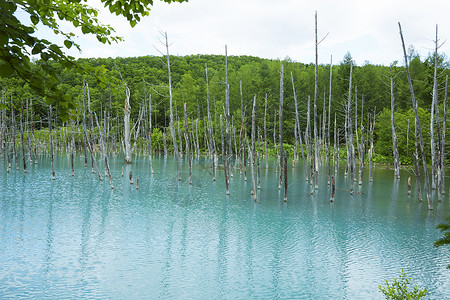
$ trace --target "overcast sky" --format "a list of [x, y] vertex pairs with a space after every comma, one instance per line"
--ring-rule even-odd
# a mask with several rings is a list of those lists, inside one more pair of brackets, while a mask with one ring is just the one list
[[[309, 63], [314, 61], [314, 13], [318, 12], [318, 30], [319, 40], [329, 34], [319, 46], [319, 63], [329, 63], [332, 54], [334, 63], [340, 63], [346, 52], [350, 52], [357, 64], [362, 65], [366, 60], [371, 63], [388, 65], [396, 60], [402, 61], [402, 51], [397, 22], [401, 22], [407, 46], [413, 45], [424, 58], [432, 49], [435, 35], [435, 25], [439, 24], [439, 37], [443, 43], [450, 35], [450, 0], [440, 0], [419, 1], [415, 0], [378, 0], [374, 1], [354, 0], [327, 0], [315, 1], [293, 0], [192, 0], [188, 2], [169, 4], [156, 0], [150, 15], [132, 29], [124, 18], [113, 16], [104, 8], [100, 10], [100, 18], [103, 23], [112, 25], [116, 30], [116, 34], [126, 39], [122, 43], [109, 46], [98, 43], [95, 38], [80, 36], [75, 40], [82, 45], [83, 53], [71, 51], [70, 54], [77, 57], [123, 57], [153, 55], [160, 55], [155, 48], [164, 49], [159, 43], [160, 30], [168, 33], [171, 54], [176, 55], [205, 54], [224, 54], [224, 46], [227, 45], [229, 55], [247, 55], [273, 59], [289, 57], [298, 62]], [[450, 44], [445, 42], [440, 51], [448, 55]], [[101, 7], [98, 0], [88, 0], [89, 4], [97, 8]]]

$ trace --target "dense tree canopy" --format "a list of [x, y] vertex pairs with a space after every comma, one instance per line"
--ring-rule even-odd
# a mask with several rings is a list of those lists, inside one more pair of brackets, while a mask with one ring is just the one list
[[[101, 69], [108, 80], [105, 85], [98, 83], [95, 74], [78, 73], [52, 61], [48, 63], [55, 71], [59, 80], [59, 89], [64, 90], [72, 103], [82, 111], [83, 95], [83, 80], [89, 84], [92, 109], [98, 112], [106, 108], [111, 115], [120, 121], [123, 116], [123, 102], [125, 94], [119, 71], [131, 92], [132, 119], [137, 120], [140, 108], [145, 104], [150, 93], [152, 97], [152, 117], [154, 130], [161, 130], [169, 125], [168, 111], [167, 67], [161, 62], [161, 57], [146, 56], [144, 57], [80, 59], [75, 62], [80, 65], [88, 65], [95, 69]], [[230, 56], [228, 60], [228, 81], [230, 85], [230, 107], [233, 125], [239, 130], [241, 117], [244, 113], [247, 128], [250, 128], [251, 103], [255, 94], [257, 98], [257, 127], [262, 131], [264, 124], [265, 96], [268, 98], [267, 121], [268, 134], [273, 134], [275, 119], [279, 105], [279, 79], [280, 61], [265, 59], [249, 56]], [[220, 128], [219, 117], [224, 114], [225, 100], [225, 57], [218, 55], [192, 55], [180, 57], [171, 57], [171, 65], [175, 111], [182, 121], [183, 103], [186, 102], [190, 120], [206, 118], [207, 112], [205, 67], [207, 66], [211, 112], [216, 128]], [[376, 157], [380, 162], [390, 162], [392, 151], [392, 143], [390, 123], [390, 106], [389, 67], [367, 63], [362, 66], [353, 66], [353, 97], [358, 103], [358, 130], [363, 120], [363, 126], [368, 129], [367, 121], [377, 115], [375, 135]], [[284, 122], [286, 143], [294, 144], [295, 110], [292, 83], [289, 76], [292, 73], [299, 103], [300, 127], [303, 132], [306, 128], [306, 118], [308, 97], [314, 95], [314, 65], [295, 62], [288, 59], [283, 62], [285, 66], [285, 79], [284, 96], [285, 118]], [[401, 164], [411, 163], [414, 146], [414, 122], [409, 91], [404, 68], [394, 64], [392, 68], [395, 82], [394, 90], [397, 133], [399, 141]], [[427, 75], [432, 72], [434, 59], [428, 58], [421, 60], [419, 56], [414, 55], [410, 66], [418, 101], [421, 108], [420, 115], [425, 137], [429, 135], [432, 78]], [[338, 130], [343, 128], [345, 119], [344, 108], [348, 93], [349, 64], [352, 59], [349, 52], [340, 62], [333, 66], [332, 95], [331, 115], [336, 114]], [[0, 81], [0, 85], [6, 93], [10, 94], [14, 105], [19, 107], [21, 100], [36, 94], [19, 76], [15, 75]], [[319, 99], [318, 103], [319, 121], [323, 122], [323, 104], [328, 111], [330, 65], [319, 65]], [[443, 112], [444, 86], [445, 77], [449, 72], [444, 56], [440, 63], [439, 89], [440, 109], [441, 117]], [[35, 112], [45, 118], [47, 109], [35, 100]], [[242, 84], [242, 94], [245, 111], [241, 111], [240, 81]], [[32, 68], [41, 68], [41, 61], [38, 61]]]

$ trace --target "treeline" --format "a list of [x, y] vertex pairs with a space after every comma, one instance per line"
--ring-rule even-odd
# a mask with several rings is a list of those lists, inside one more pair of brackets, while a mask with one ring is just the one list
[[[225, 71], [225, 55], [192, 55], [188, 56], [170, 56], [175, 119], [178, 123], [180, 136], [184, 135], [184, 102], [186, 106], [189, 127], [198, 130], [198, 149], [206, 150], [207, 97], [209, 96], [210, 107], [215, 139], [220, 142], [220, 115], [224, 115], [226, 94], [225, 81], [228, 76], [231, 122], [234, 130], [238, 135], [244, 114], [244, 129], [250, 137], [253, 100], [256, 96], [255, 127], [261, 131], [267, 127], [267, 142], [272, 145], [278, 141], [278, 115], [280, 96], [280, 61], [247, 56], [232, 56], [227, 58], [227, 75]], [[168, 73], [164, 57], [146, 56], [130, 58], [80, 59], [78, 63], [96, 67], [97, 73], [88, 75], [53, 66], [60, 78], [60, 87], [76, 104], [77, 109], [70, 112], [72, 119], [82, 120], [87, 91], [83, 83], [88, 85], [91, 111], [97, 114], [101, 125], [103, 117], [110, 118], [112, 133], [119, 142], [123, 135], [124, 104], [127, 87], [130, 92], [131, 119], [132, 125], [143, 119], [143, 112], [147, 115], [145, 122], [151, 117], [152, 131], [155, 135], [154, 151], [163, 150], [163, 132], [170, 148], [169, 127], [169, 104]], [[353, 65], [351, 116], [359, 120], [355, 125], [358, 130], [363, 130], [360, 124], [369, 129], [369, 121], [376, 115], [374, 134], [375, 162], [392, 163], [392, 141], [390, 117], [391, 99], [390, 74], [393, 76], [397, 138], [401, 164], [411, 164], [414, 145], [414, 114], [412, 109], [410, 92], [404, 68], [401, 63], [394, 62], [391, 66], [374, 65], [367, 62], [361, 66]], [[308, 111], [311, 117], [315, 84], [315, 64], [302, 64], [285, 57], [283, 61], [285, 81], [283, 87], [284, 101], [283, 138], [291, 155], [298, 150], [288, 145], [296, 145], [296, 122], [293, 83], [297, 97], [300, 128], [302, 135], [307, 127]], [[333, 133], [335, 115], [337, 131], [341, 144], [345, 143], [344, 128], [349, 90], [349, 81], [352, 56], [348, 53], [340, 62], [318, 66], [318, 97], [317, 106], [319, 135], [324, 134], [330, 113], [333, 120], [331, 127]], [[10, 120], [12, 113], [21, 116], [23, 103], [33, 98], [33, 113], [30, 117], [35, 129], [48, 128], [49, 109], [45, 101], [33, 93], [25, 81], [14, 76], [0, 81], [2, 92], [2, 118]], [[435, 59], [433, 53], [423, 60], [410, 48], [408, 53], [415, 94], [420, 109], [422, 126], [427, 152], [430, 156], [429, 135]], [[443, 104], [445, 77], [450, 73], [447, 58], [443, 55], [438, 57], [439, 105]], [[54, 111], [53, 118], [57, 127], [63, 126], [63, 121], [58, 119], [58, 112]], [[145, 136], [148, 126], [143, 123], [140, 136]], [[107, 79], [106, 84], [99, 84], [99, 76]], [[151, 99], [151, 113], [148, 113], [149, 96]], [[41, 63], [37, 61], [34, 67], [39, 70]], [[333, 68], [330, 88], [330, 67]], [[139, 134], [134, 134], [132, 138], [138, 138]]]

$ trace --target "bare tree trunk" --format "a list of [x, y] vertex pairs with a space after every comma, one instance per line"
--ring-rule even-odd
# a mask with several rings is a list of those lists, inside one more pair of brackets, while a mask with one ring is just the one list
[[443, 196], [445, 193], [445, 147], [446, 135], [446, 131], [447, 105], [447, 96], [448, 80], [448, 76], [446, 76], [445, 84], [445, 88], [444, 105], [443, 103], [444, 108], [443, 117], [443, 121], [441, 143], [441, 188], [440, 192]]
[[70, 121], [72, 134], [71, 143], [71, 148], [70, 146], [71, 152], [71, 164], [72, 176], [74, 176], [74, 155], [76, 150], [75, 147], [75, 135], [74, 122], [72, 118]]
[[173, 107], [172, 86], [170, 64], [169, 47], [167, 33], [164, 34], [165, 40], [166, 52], [168, 73], [169, 87], [169, 94], [170, 116], [170, 130], [174, 149], [174, 153], [176, 158], [177, 164], [177, 168], [178, 180], [181, 181], [181, 176], [180, 155], [178, 150], [175, 130], [173, 112]]
[[265, 95], [265, 104], [264, 121], [264, 145], [265, 155], [266, 169], [268, 169], [268, 159], [267, 142], [267, 132], [266, 125], [267, 107], [267, 99], [268, 101], [267, 92]]
[[152, 114], [152, 103], [151, 94], [149, 94], [149, 127], [148, 132], [149, 130], [148, 137], [148, 146], [149, 158], [151, 174], [155, 173], [154, 172], [153, 167], [153, 159], [152, 138], [152, 122], [151, 118]]
[[[114, 189], [112, 178], [110, 170], [108, 157], [106, 148], [106, 144], [103, 137], [102, 130], [99, 123], [97, 116], [94, 111], [94, 113], [100, 137], [101, 146], [104, 157], [105, 162], [105, 166], [107, 173], [108, 179], [109, 177], [110, 185], [111, 189]], [[105, 130], [106, 130], [106, 128], [102, 129]]]
[[428, 203], [428, 209], [431, 210], [433, 209], [432, 201], [430, 193], [429, 184], [428, 172], [426, 158], [424, 149], [424, 145], [421, 127], [418, 112], [418, 106], [415, 97], [408, 65], [408, 60], [402, 32], [400, 23], [398, 23], [402, 44], [404, 54], [406, 74], [407, 74], [408, 82], [411, 94], [412, 102], [414, 108], [415, 116], [415, 123], [419, 140], [424, 174], [424, 181], [425, 179], [424, 186], [426, 195]]
[[189, 184], [192, 185], [192, 166], [190, 150], [189, 131], [189, 129], [187, 119], [187, 105], [185, 101], [184, 103], [184, 124], [186, 145], [187, 155], [189, 167]]
[[308, 181], [308, 175], [305, 158], [304, 155], [302, 139], [301, 135], [302, 137], [300, 126], [298, 111], [297, 99], [294, 82], [293, 75], [291, 71], [291, 75], [293, 90], [294, 99], [295, 109], [296, 122], [297, 130], [297, 135], [298, 133], [300, 143], [302, 159], [303, 163], [303, 168], [305, 175], [305, 180]]
[[307, 111], [307, 125], [305, 133], [305, 142], [307, 150], [307, 157], [310, 162], [311, 162], [312, 157], [311, 140], [311, 135], [310, 116], [310, 97], [308, 94]]
[[230, 177], [233, 177], [233, 173], [232, 148], [231, 131], [230, 122], [230, 93], [228, 81], [227, 54], [227, 47], [225, 44], [225, 48], [226, 70], [226, 83], [225, 81], [226, 89], [226, 96], [225, 100], [226, 104], [226, 111], [225, 115], [226, 125], [226, 133], [227, 147], [226, 154], [227, 166], [229, 169], [230, 173]]
[[348, 129], [348, 142], [350, 169], [350, 192], [351, 196], [354, 192], [355, 170], [355, 157], [353, 139], [352, 119], [351, 116], [351, 103], [352, 85], [352, 81], [353, 63], [351, 63], [350, 68], [349, 92], [348, 97], [347, 113], [348, 119], [347, 117]]
[[331, 176], [331, 191], [330, 202], [334, 202], [335, 190], [335, 177], [333, 176]]
[[279, 189], [281, 189], [283, 174], [282, 175], [283, 165], [283, 104], [284, 84], [283, 80], [284, 78], [284, 71], [283, 64], [281, 61], [280, 80], [280, 100], [279, 121], [279, 131], [280, 151], [279, 155], [280, 163], [279, 184]]
[[163, 143], [164, 155], [164, 159], [167, 159], [167, 145], [166, 138], [167, 140], [166, 133], [166, 128], [163, 128]]
[[[13, 104], [11, 107], [12, 122], [12, 126], [13, 144], [13, 148], [14, 158], [16, 169], [17, 170], [19, 170], [18, 158], [17, 154], [16, 135], [16, 121], [14, 108]], [[11, 102], [12, 104], [12, 99], [11, 98]]]
[[216, 181], [215, 166], [216, 153], [215, 152], [215, 142], [213, 132], [213, 127], [210, 112], [209, 91], [209, 82], [207, 70], [207, 65], [205, 64], [206, 81], [207, 89], [207, 114], [208, 122], [207, 120], [208, 126], [208, 133], [210, 141], [210, 155], [212, 159], [212, 161], [213, 181]]
[[285, 150], [284, 155], [284, 202], [287, 202], [287, 191], [288, 187], [287, 174], [287, 154]]
[[255, 175], [253, 162], [254, 160], [252, 153], [252, 149], [249, 144], [248, 139], [246, 139], [248, 151], [250, 163], [251, 169], [252, 182], [251, 189], [251, 195], [253, 195], [254, 201], [255, 202], [257, 202], [257, 196], [255, 186]]
[[318, 189], [318, 183], [319, 163], [319, 151], [317, 121], [317, 111], [318, 89], [318, 50], [317, 27], [317, 11], [315, 14], [315, 77], [314, 100], [314, 181], [315, 189]]
[[422, 202], [421, 187], [420, 175], [419, 156], [419, 150], [417, 134], [417, 127], [415, 127], [415, 144], [414, 163], [416, 179], [416, 183], [418, 196], [418, 202], [420, 203]]
[[329, 97], [328, 116], [328, 132], [327, 136], [328, 142], [328, 181], [330, 185], [331, 177], [331, 138], [330, 134], [331, 122], [331, 112], [332, 86], [332, 57], [331, 55], [330, 62], [330, 74], [329, 93]]
[[222, 115], [220, 115], [221, 132], [222, 148], [222, 158], [224, 166], [224, 173], [226, 188], [226, 194], [229, 195], [229, 186], [227, 164], [225, 144], [224, 140], [223, 125]]
[[[433, 99], [432, 104], [434, 108], [435, 115], [436, 121], [436, 130], [437, 148], [436, 145], [432, 145], [432, 148], [436, 150], [435, 157], [436, 161], [434, 165], [435, 174], [432, 175], [433, 180], [436, 182], [437, 186], [438, 202], [442, 202], [441, 183], [442, 185], [441, 168], [441, 161], [442, 157], [441, 148], [442, 150], [441, 141], [441, 136], [439, 116], [439, 109], [438, 86], [437, 71], [438, 59], [437, 61], [438, 53], [438, 27], [436, 24], [435, 56], [434, 54], [434, 69], [433, 92]], [[434, 144], [434, 136], [432, 136], [433, 141], [431, 142]], [[431, 122], [431, 127], [435, 126]]]
[[124, 107], [124, 159], [124, 163], [127, 164], [131, 164], [132, 162], [131, 138], [131, 126], [130, 122], [131, 114], [131, 107], [129, 102], [130, 96], [130, 89], [126, 86], [125, 85], [126, 91], [126, 95]]
[[252, 149], [251, 147], [252, 155], [253, 160], [250, 162], [254, 167], [255, 163], [256, 155], [255, 156], [256, 150], [255, 151], [256, 143], [256, 130], [255, 126], [256, 114], [256, 94], [254, 97], [252, 108], [252, 118], [251, 137]]
[[[32, 154], [33, 154], [30, 136], [29, 127], [30, 122], [29, 118], [30, 114], [30, 106], [29, 104], [31, 100], [31, 98], [30, 98], [26, 100], [26, 116], [25, 131], [27, 140], [28, 150], [27, 149], [29, 160], [31, 165], [33, 161], [33, 157]], [[0, 140], [1, 142], [1, 137]]]
[[373, 177], [372, 168], [374, 151], [373, 136], [375, 124], [375, 115], [372, 122], [371, 121], [370, 132], [370, 139], [369, 158], [369, 181], [372, 182], [373, 182]]
[[[261, 139], [259, 139], [258, 149], [257, 154], [257, 187], [259, 191], [261, 188], [261, 184], [260, 167], [260, 161], [261, 143]], [[258, 138], [259, 136], [259, 128], [258, 130]]]
[[22, 157], [23, 161], [24, 173], [28, 172], [27, 171], [26, 158], [25, 146], [24, 135], [24, 128], [23, 115], [24, 111], [23, 100], [21, 103], [21, 116], [20, 120], [21, 126], [21, 140], [22, 146], [21, 144], [22, 152]]
[[84, 79], [83, 81], [83, 139], [84, 153], [85, 167], [87, 167], [87, 159], [88, 161], [87, 154], [86, 145], [88, 142], [87, 138], [84, 134], [84, 131], [86, 131], [86, 85]]
[[339, 150], [337, 145], [338, 141], [337, 131], [337, 127], [336, 112], [334, 115], [334, 139], [333, 164], [334, 172], [336, 176], [337, 172], [337, 161], [338, 157], [337, 155]]
[[394, 112], [395, 105], [394, 104], [394, 83], [392, 73], [392, 67], [391, 65], [390, 72], [390, 82], [391, 104], [391, 121], [392, 135], [393, 147], [394, 169], [394, 173], [395, 177], [400, 178], [399, 165], [399, 157], [395, 127]]
[[49, 111], [49, 140], [50, 146], [51, 160], [52, 176], [52, 180], [55, 180], [54, 160], [54, 148], [53, 143], [52, 124], [52, 107], [50, 104]]
[[408, 195], [411, 195], [411, 177], [408, 177]]
[[[243, 100], [242, 81], [240, 81], [240, 89], [241, 109], [241, 129], [240, 133], [241, 139], [241, 146], [242, 152], [241, 150], [241, 155], [244, 161], [244, 171], [246, 168], [245, 163], [246, 159], [244, 158], [246, 157], [245, 150], [245, 130], [244, 126], [245, 120], [245, 116], [244, 109]], [[245, 181], [246, 179], [246, 173], [245, 175]], [[242, 166], [242, 161], [241, 163], [241, 168]]]
[[431, 111], [430, 120], [430, 131], [431, 165], [431, 187], [434, 191], [436, 188], [436, 165], [437, 167], [436, 158], [436, 152], [435, 133], [434, 129], [435, 125], [435, 119], [437, 96], [437, 81], [436, 66], [435, 64], [434, 73], [434, 79], [432, 97]]

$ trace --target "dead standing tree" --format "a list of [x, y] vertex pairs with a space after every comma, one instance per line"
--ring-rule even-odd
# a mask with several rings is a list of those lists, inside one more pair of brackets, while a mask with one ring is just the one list
[[305, 173], [305, 180], [308, 181], [308, 175], [305, 158], [304, 155], [303, 147], [302, 136], [300, 127], [298, 111], [297, 98], [295, 89], [294, 80], [292, 72], [291, 71], [291, 76], [293, 89], [294, 101], [295, 107], [296, 127], [298, 137], [299, 135], [300, 146], [301, 148], [300, 149], [302, 157], [304, 173]]
[[124, 138], [123, 142], [124, 158], [124, 163], [127, 164], [131, 164], [132, 162], [131, 140], [131, 128], [130, 124], [131, 112], [131, 107], [129, 102], [130, 96], [130, 89], [125, 85], [126, 92], [126, 96], [124, 104]]
[[416, 101], [413, 87], [408, 65], [408, 57], [406, 51], [405, 45], [400, 22], [398, 23], [401, 40], [404, 56], [405, 64], [405, 68], [407, 76], [413, 106], [415, 115], [415, 121], [416, 133], [416, 138], [418, 138], [420, 143], [420, 148], [422, 159], [423, 168], [424, 176], [424, 188], [428, 203], [428, 209], [431, 210], [433, 209], [429, 183], [427, 164], [425, 153], [423, 138], [419, 116], [418, 109], [418, 105]]
[[180, 153], [178, 149], [177, 140], [175, 129], [174, 117], [173, 110], [173, 103], [172, 84], [170, 64], [169, 46], [168, 41], [168, 37], [167, 32], [161, 32], [161, 34], [164, 38], [164, 41], [160, 41], [162, 45], [166, 48], [166, 54], [163, 53], [155, 47], [155, 48], [161, 55], [166, 57], [166, 63], [162, 63], [167, 67], [168, 73], [169, 104], [170, 114], [170, 132], [172, 139], [174, 153], [177, 163], [177, 168], [178, 180], [181, 181], [181, 162]]
[[400, 174], [399, 169], [400, 169], [399, 156], [397, 141], [396, 131], [395, 130], [394, 109], [395, 105], [394, 102], [394, 79], [392, 73], [392, 67], [391, 65], [390, 72], [390, 84], [391, 106], [391, 119], [392, 137], [393, 147], [394, 169], [394, 175], [396, 178], [400, 178]]
[[355, 153], [353, 141], [353, 131], [352, 127], [351, 108], [352, 83], [353, 63], [354, 62], [351, 62], [350, 67], [350, 72], [349, 89], [347, 109], [347, 115], [348, 137], [348, 152], [350, 172], [350, 194], [353, 194], [354, 190], [355, 172]]
[[283, 83], [284, 75], [283, 63], [281, 61], [280, 80], [280, 100], [279, 121], [279, 134], [280, 150], [279, 157], [280, 163], [279, 168], [280, 166], [279, 181], [279, 185], [278, 187], [280, 191], [282, 183], [283, 175], [282, 171], [283, 169], [283, 162], [284, 164], [283, 157], [283, 91], [284, 87]]
[[315, 14], [315, 76], [314, 99], [314, 103], [313, 107], [314, 111], [314, 164], [314, 171], [313, 180], [315, 189], [318, 189], [318, 184], [319, 162], [319, 143], [318, 139], [317, 116], [317, 110], [318, 88], [318, 50], [317, 27], [317, 11]]

